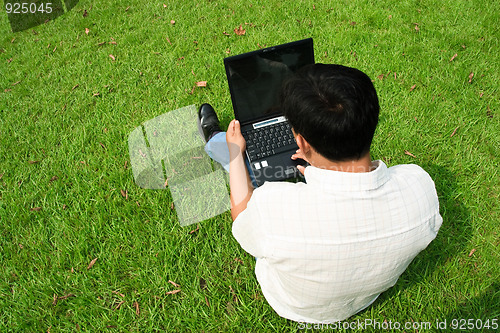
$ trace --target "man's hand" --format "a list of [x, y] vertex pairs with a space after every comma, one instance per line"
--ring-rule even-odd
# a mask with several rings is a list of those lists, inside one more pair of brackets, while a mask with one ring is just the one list
[[[306, 157], [301, 150], [302, 149], [298, 149], [295, 154], [291, 156], [291, 159], [294, 160], [298, 159], [298, 158], [303, 160], [310, 164], [310, 163]], [[303, 175], [304, 175], [305, 169], [307, 167], [301, 166], [303, 165], [298, 165], [297, 168], [302, 174]]]
[[239, 154], [244, 152], [246, 148], [246, 142], [244, 138], [241, 133], [240, 121], [236, 120], [232, 120], [228, 127], [226, 134], [226, 139], [231, 159]]

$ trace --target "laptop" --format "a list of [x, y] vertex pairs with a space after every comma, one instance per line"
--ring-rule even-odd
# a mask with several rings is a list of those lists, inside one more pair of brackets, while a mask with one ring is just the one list
[[291, 157], [298, 148], [294, 139], [291, 128], [279, 107], [279, 92], [283, 83], [286, 79], [305, 65], [314, 64], [313, 38], [301, 40], [225, 58], [224, 63], [235, 117], [241, 124], [241, 130], [246, 142], [246, 157], [254, 175], [257, 186], [261, 186], [266, 181], [278, 181], [296, 177], [301, 175], [295, 166], [306, 163], [301, 160], [292, 160]]

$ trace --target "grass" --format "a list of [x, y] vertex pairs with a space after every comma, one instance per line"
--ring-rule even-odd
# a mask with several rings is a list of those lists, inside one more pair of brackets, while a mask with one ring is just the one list
[[[134, 184], [127, 146], [128, 134], [142, 123], [164, 113], [190, 104], [212, 103], [225, 127], [233, 116], [221, 58], [302, 38], [314, 37], [316, 62], [338, 63], [359, 68], [373, 78], [380, 97], [382, 111], [372, 150], [372, 158], [385, 160], [387, 164], [416, 163], [425, 168], [436, 182], [444, 223], [436, 240], [413, 262], [394, 287], [383, 294], [369, 309], [348, 319], [354, 321], [431, 322], [436, 332], [435, 321], [447, 319], [448, 329], [453, 318], [500, 319], [499, 262], [499, 104], [499, 3], [494, 1], [356, 1], [317, 2], [239, 1], [158, 2], [82, 0], [70, 11], [55, 20], [22, 32], [12, 33], [3, 6], [0, 17], [0, 331], [24, 332], [107, 331], [298, 331], [298, 324], [278, 317], [263, 298], [253, 272], [254, 259], [243, 252], [232, 236], [229, 212], [189, 227], [180, 227], [169, 191], [141, 189]], [[247, 32], [241, 37], [232, 31], [241, 25]], [[207, 81], [207, 87], [193, 89], [197, 81]]]

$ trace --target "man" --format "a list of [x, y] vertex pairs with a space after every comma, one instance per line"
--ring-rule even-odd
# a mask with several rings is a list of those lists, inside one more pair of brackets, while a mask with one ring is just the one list
[[[302, 158], [311, 165], [298, 168], [305, 177], [305, 183], [269, 182], [256, 189], [252, 186], [244, 159], [245, 141], [241, 134], [239, 122], [232, 120], [226, 133], [219, 132], [215, 112], [205, 105], [200, 110], [201, 128], [205, 130], [206, 138], [225, 136], [228, 148], [224, 163], [229, 165], [233, 226], [233, 234], [244, 250], [257, 258], [255, 272], [265, 298], [280, 316], [299, 322], [330, 323], [343, 320], [368, 307], [384, 291], [393, 286], [415, 256], [435, 238], [442, 222], [434, 183], [426, 172], [417, 165], [399, 165], [388, 168], [382, 161], [371, 161], [370, 147], [378, 120], [379, 106], [376, 91], [369, 77], [359, 70], [338, 65], [315, 64], [305, 68], [285, 83], [282, 90], [280, 106], [293, 129], [299, 150], [290, 158]], [[208, 153], [214, 157], [210, 140], [206, 147]]]

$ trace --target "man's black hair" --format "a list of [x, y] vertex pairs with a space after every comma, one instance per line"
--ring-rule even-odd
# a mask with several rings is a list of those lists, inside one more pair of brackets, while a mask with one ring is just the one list
[[332, 161], [342, 161], [360, 158], [368, 152], [371, 144], [378, 121], [379, 109], [378, 98], [374, 87], [369, 77], [364, 73], [356, 69], [339, 65], [325, 64], [315, 64], [307, 66], [285, 82], [281, 91], [280, 104], [283, 112], [295, 132], [302, 135], [306, 140], [319, 154]]

